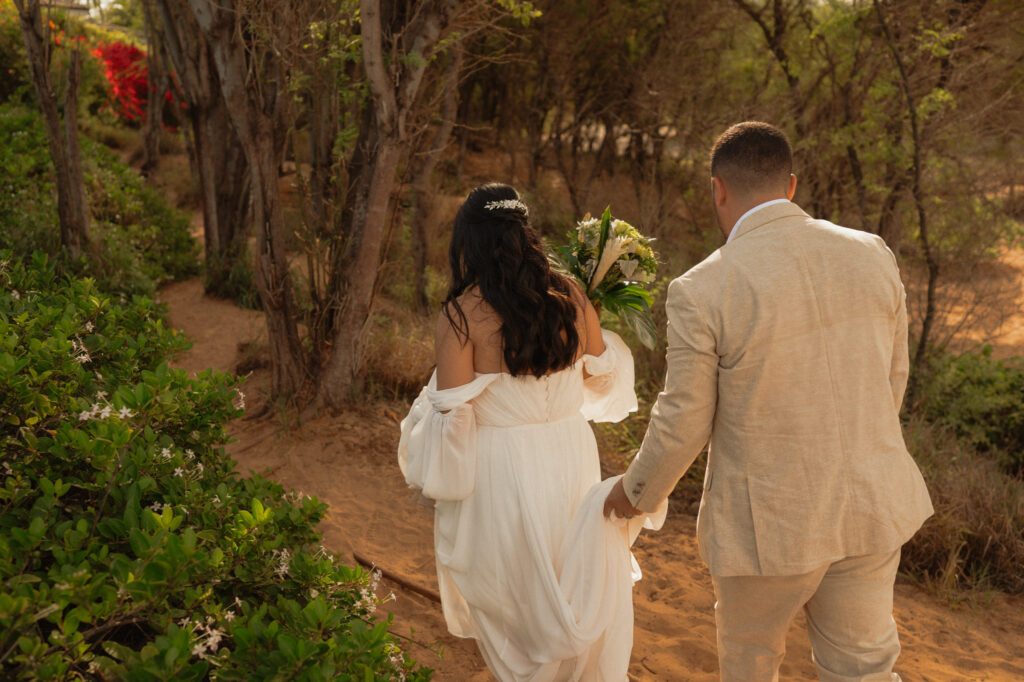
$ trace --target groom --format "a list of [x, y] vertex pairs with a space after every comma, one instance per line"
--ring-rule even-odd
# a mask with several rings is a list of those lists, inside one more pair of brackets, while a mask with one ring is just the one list
[[697, 528], [699, 548], [713, 579], [721, 679], [747, 682], [777, 680], [790, 622], [801, 608], [805, 611], [815, 664], [823, 681], [900, 680], [891, 670], [901, 648], [892, 614], [893, 586], [902, 546], [933, 511], [923, 480], [903, 441], [899, 413], [908, 374], [907, 322], [904, 290], [893, 255], [879, 237], [812, 218], [791, 201], [796, 187], [790, 143], [781, 131], [765, 123], [747, 122], [732, 126], [716, 141], [711, 154], [712, 198], [727, 244], [669, 285], [666, 386], [652, 409], [648, 430], [639, 453], [605, 502], [605, 512], [628, 516], [655, 509], [711, 439]]

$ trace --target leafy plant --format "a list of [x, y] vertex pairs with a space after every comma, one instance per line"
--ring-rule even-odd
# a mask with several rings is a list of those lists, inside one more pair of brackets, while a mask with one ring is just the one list
[[376, 576], [341, 564], [318, 544], [317, 525], [327, 506], [259, 476], [241, 479], [223, 450], [227, 420], [238, 415], [244, 398], [232, 376], [207, 371], [194, 380], [166, 365], [165, 358], [189, 343], [163, 324], [161, 308], [142, 295], [120, 301], [102, 293], [91, 279], [66, 279], [43, 253], [19, 261], [0, 251], [0, 495], [0, 678], [12, 680], [48, 679], [223, 680], [297, 679], [310, 680], [429, 679], [429, 670], [419, 668], [403, 654], [387, 631], [390, 620], [374, 622]]
[[960, 355], [941, 353], [934, 356], [923, 386], [919, 407], [922, 415], [930, 421], [947, 426], [962, 440], [975, 449], [992, 454], [999, 459], [1008, 473], [1017, 474], [1024, 473], [1024, 364], [1019, 360], [1000, 361], [991, 357], [991, 347], [986, 346], [981, 353], [964, 353]]
[[[134, 171], [120, 162], [113, 152], [102, 145], [84, 138], [82, 144], [85, 179], [92, 220], [92, 236], [103, 245], [97, 260], [67, 264], [77, 273], [95, 277], [102, 287], [129, 293], [153, 294], [160, 283], [198, 273], [197, 248], [191, 235], [188, 217], [173, 208]], [[52, 179], [53, 172], [41, 115], [21, 105], [0, 105], [0, 137], [7, 142], [0, 146], [0, 166], [10, 171], [0, 180], [0, 248], [12, 249], [16, 255], [23, 258], [38, 250], [57, 255], [60, 251], [55, 190]]]

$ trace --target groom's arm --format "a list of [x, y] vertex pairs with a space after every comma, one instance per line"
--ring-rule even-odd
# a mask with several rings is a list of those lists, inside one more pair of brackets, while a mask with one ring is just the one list
[[667, 366], [665, 386], [652, 409], [649, 425], [640, 450], [624, 475], [623, 486], [629, 501], [637, 508], [644, 511], [654, 510], [671, 492], [680, 478], [704, 448], [710, 436], [716, 408], [719, 359], [716, 340], [695, 295], [693, 282], [684, 276], [670, 283], [667, 299]]

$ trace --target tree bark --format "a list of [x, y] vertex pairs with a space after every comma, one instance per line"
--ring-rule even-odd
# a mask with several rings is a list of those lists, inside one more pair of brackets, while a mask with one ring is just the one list
[[58, 198], [58, 211], [62, 245], [74, 259], [82, 256], [89, 246], [88, 215], [78, 142], [77, 121], [77, 98], [81, 61], [80, 51], [72, 51], [65, 105], [65, 118], [63, 127], [49, 71], [48, 47], [44, 33], [39, 0], [15, 0], [35, 90], [44, 118], [51, 158], [54, 164]]
[[191, 159], [199, 184], [203, 217], [206, 270], [206, 291], [216, 295], [237, 297], [239, 284], [232, 276], [233, 271], [250, 267], [245, 243], [251, 221], [251, 200], [248, 164], [221, 93], [219, 80], [210, 56], [210, 47], [184, 0], [143, 0], [148, 15], [154, 18], [152, 25], [162, 58], [167, 60], [165, 74], [172, 69], [176, 73], [186, 101], [191, 137]]
[[[264, 72], [258, 73], [251, 71], [241, 37], [241, 18], [233, 2], [214, 3], [209, 0], [189, 0], [189, 5], [209, 47], [222, 95], [245, 156], [250, 174], [253, 217], [259, 238], [256, 273], [256, 281], [267, 324], [271, 364], [271, 394], [275, 397], [296, 398], [305, 385], [307, 377], [306, 359], [298, 333], [298, 309], [286, 253], [287, 243], [278, 180], [278, 171], [284, 130], [282, 125], [283, 87], [271, 54], [262, 55]], [[259, 88], [249, 78], [260, 78]]]
[[441, 120], [427, 150], [419, 156], [412, 186], [412, 202], [414, 208], [412, 230], [413, 240], [414, 280], [414, 295], [418, 312], [424, 316], [428, 313], [426, 270], [428, 244], [425, 226], [427, 214], [427, 197], [431, 189], [431, 178], [442, 153], [449, 143], [454, 126], [458, 107], [458, 87], [462, 66], [462, 48], [456, 44], [452, 50], [446, 70], [443, 88]]
[[[339, 295], [332, 321], [332, 344], [320, 377], [319, 401], [335, 407], [356, 398], [362, 385], [365, 333], [377, 289], [395, 182], [409, 137], [405, 127], [408, 114], [415, 105], [430, 56], [459, 6], [455, 0], [436, 0], [426, 3], [406, 21], [399, 6], [377, 0], [360, 0], [360, 10], [363, 63], [373, 107], [364, 120], [369, 129], [360, 137], [366, 144], [366, 164], [356, 180], [344, 248], [332, 264], [331, 281], [337, 281]], [[385, 41], [390, 55], [401, 49], [411, 59], [391, 59], [385, 62]]]
[[918, 124], [916, 105], [903, 59], [890, 30], [879, 1], [873, 0], [874, 8], [888, 46], [898, 70], [901, 86], [905, 96], [912, 137], [913, 160], [912, 165], [912, 184], [911, 188], [918, 216], [919, 238], [927, 269], [926, 302], [921, 331], [914, 354], [912, 363], [906, 403], [913, 406], [916, 395], [920, 374], [936, 312], [936, 290], [940, 267], [931, 245], [928, 228], [927, 215], [922, 187], [922, 179], [921, 138]]
[[160, 142], [162, 134], [165, 96], [169, 89], [169, 79], [165, 63], [159, 30], [155, 22], [152, 2], [144, 1], [142, 5], [147, 39], [147, 66], [148, 86], [146, 116], [142, 132], [143, 144], [143, 159], [141, 170], [143, 174], [148, 174], [158, 166], [160, 151]]

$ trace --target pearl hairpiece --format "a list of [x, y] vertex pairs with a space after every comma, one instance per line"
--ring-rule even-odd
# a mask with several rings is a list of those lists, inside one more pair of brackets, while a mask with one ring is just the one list
[[522, 201], [515, 199], [508, 199], [502, 200], [491, 201], [485, 204], [484, 208], [489, 211], [504, 210], [512, 210], [521, 211], [524, 215], [528, 215], [528, 208]]

